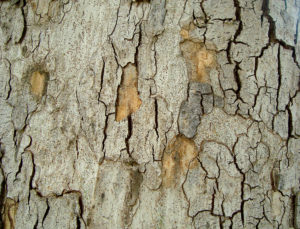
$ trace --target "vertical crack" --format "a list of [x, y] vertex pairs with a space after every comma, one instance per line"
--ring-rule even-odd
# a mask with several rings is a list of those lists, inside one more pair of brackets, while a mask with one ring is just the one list
[[102, 142], [102, 150], [104, 154], [104, 158], [105, 156], [105, 142], [107, 138], [107, 133], [108, 121], [109, 115], [106, 115], [105, 121], [105, 125], [103, 129], [103, 134], [104, 136]]
[[[207, 25], [208, 23], [208, 18], [207, 13], [206, 13], [203, 5], [205, 0], [202, 0], [200, 3], [200, 7], [204, 15], [204, 24]], [[207, 28], [206, 26], [205, 29], [203, 36], [204, 38], [203, 42], [205, 45], [206, 40], [206, 36]]]
[[233, 146], [233, 161], [236, 168], [242, 176], [241, 187], [241, 196], [240, 194], [241, 202], [240, 212], [241, 214], [241, 218], [243, 226], [245, 225], [244, 212], [244, 205], [246, 201], [245, 199], [244, 201], [244, 188], [246, 176], [244, 172], [242, 170], [238, 165], [235, 150], [235, 148], [238, 141], [238, 139], [237, 139]]
[[32, 173], [29, 180], [29, 190], [33, 189], [33, 180], [36, 170], [34, 159], [34, 157], [33, 153], [31, 153], [32, 163], [33, 164]]
[[235, 14], [236, 20], [239, 21], [238, 29], [236, 31], [234, 35], [234, 37], [233, 41], [236, 42], [237, 37], [239, 36], [243, 28], [243, 26], [241, 18], [241, 8], [238, 0], [234, 0], [233, 3], [234, 1], [234, 5], [236, 9]]
[[157, 141], [159, 137], [158, 128], [158, 105], [156, 97], [154, 101], [155, 109], [155, 130], [157, 137]]
[[105, 107], [105, 124], [103, 130], [103, 134], [102, 147], [102, 151], [104, 154], [104, 159], [105, 157], [105, 142], [107, 138], [107, 132], [108, 124], [108, 120], [110, 115], [114, 113], [107, 114], [107, 106], [104, 102], [100, 100], [100, 101]]
[[79, 207], [80, 209], [79, 216], [77, 216], [77, 227], [79, 224], [79, 228], [81, 228], [81, 224], [80, 220], [81, 218], [83, 222], [86, 227], [86, 224], [84, 218], [83, 220], [84, 207], [82, 199], [82, 197], [80, 194], [79, 199]]
[[126, 138], [125, 139], [126, 149], [129, 156], [131, 157], [131, 155], [129, 141], [132, 135], [132, 118], [130, 114], [127, 119], [128, 125], [128, 133]]
[[[293, 130], [293, 124], [292, 113], [288, 104], [286, 107], [286, 109], [288, 113], [288, 137], [287, 139], [291, 138]], [[287, 144], [288, 146], [288, 142], [287, 140]]]
[[23, 158], [21, 155], [21, 158], [18, 169], [17, 173], [16, 173], [14, 181], [18, 180], [17, 179], [17, 177], [20, 173], [22, 169], [23, 163]]
[[244, 213], [244, 205], [246, 201], [244, 199], [244, 189], [245, 179], [245, 175], [243, 172], [242, 175], [243, 178], [241, 182], [241, 216], [242, 224], [245, 225], [244, 223], [245, 221], [244, 216], [245, 218]]
[[80, 217], [78, 215], [76, 218], [76, 229], [80, 229], [81, 227]]
[[135, 53], [134, 57], [135, 65], [137, 69], [138, 72], [138, 61], [139, 47], [141, 43], [142, 35], [141, 24], [139, 24], [139, 30], [138, 35], [139, 35], [138, 39], [138, 43], [135, 49]]
[[7, 101], [10, 97], [10, 96], [12, 89], [11, 82], [12, 78], [11, 65], [11, 64], [9, 60], [5, 58], [5, 59], [8, 63], [9, 67], [9, 73], [8, 88], [9, 86], [8, 92], [6, 98]]
[[119, 1], [119, 5], [117, 11], [117, 15], [115, 16], [117, 16], [115, 24], [113, 29], [109, 35], [108, 36], [111, 40], [111, 37], [115, 31], [116, 28], [118, 23], [119, 15], [120, 8], [121, 2], [121, 0]]
[[103, 60], [102, 59], [103, 63], [103, 64], [101, 72], [101, 80], [100, 89], [98, 101], [99, 101], [103, 87], [104, 76], [105, 70], [105, 61]]
[[280, 53], [281, 47], [279, 44], [278, 49], [277, 56], [278, 66], [277, 70], [278, 76], [278, 86], [276, 100], [276, 108], [277, 112], [279, 110], [278, 108], [279, 102], [279, 98], [281, 87], [281, 81], [282, 77], [281, 70], [281, 62]]
[[38, 217], [34, 225], [33, 229], [37, 229], [38, 227], [37, 228], [38, 225], [38, 221], [39, 223], [38, 219]]
[[236, 62], [235, 60], [234, 75], [234, 77], [237, 85], [237, 89], [235, 90], [234, 90], [237, 96], [237, 99], [239, 99], [243, 102], [244, 102], [240, 95], [240, 93], [242, 85], [239, 74], [240, 67], [239, 66], [240, 62]]
[[16, 43], [20, 43], [18, 44], [22, 43], [23, 39], [24, 40], [27, 30], [27, 22], [25, 13], [24, 9], [26, 5], [27, 1], [26, 3], [26, 0], [23, 0], [22, 2], [23, 6], [22, 4], [21, 10], [23, 18], [24, 26], [21, 37], [20, 38], [18, 42]]
[[262, 8], [261, 8], [263, 13], [261, 17], [261, 25], [263, 21], [264, 16], [268, 21], [269, 23], [269, 32], [268, 30], [269, 43], [276, 40], [276, 32], [275, 34], [276, 28], [275, 23], [271, 16], [269, 15], [270, 11], [269, 6], [269, 0], [263, 0], [262, 4]]
[[43, 217], [42, 222], [42, 228], [44, 226], [44, 222], [49, 212], [50, 208], [48, 200], [48, 197], [46, 200], [47, 208]]

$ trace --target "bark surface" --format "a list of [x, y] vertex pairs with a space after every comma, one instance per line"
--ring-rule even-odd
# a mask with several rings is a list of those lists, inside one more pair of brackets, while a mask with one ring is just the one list
[[126, 0], [12, 0], [0, 2], [0, 207], [1, 211], [0, 228], [11, 229], [56, 228], [300, 228], [300, 41], [300, 0], [294, 0]]

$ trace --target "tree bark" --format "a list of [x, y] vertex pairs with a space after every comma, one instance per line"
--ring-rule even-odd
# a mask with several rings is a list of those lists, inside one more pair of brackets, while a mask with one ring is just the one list
[[0, 2], [0, 144], [0, 189], [1, 227], [6, 228], [238, 228], [300, 228], [300, 89], [299, 80], [300, 45], [299, 32], [300, 0], [148, 0], [89, 0], [13, 0]]

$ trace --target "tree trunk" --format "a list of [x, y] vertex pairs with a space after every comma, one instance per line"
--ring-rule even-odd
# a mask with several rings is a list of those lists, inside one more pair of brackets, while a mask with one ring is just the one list
[[12, 0], [0, 2], [0, 76], [0, 139], [1, 143], [0, 164], [0, 190], [1, 224], [5, 229], [17, 228], [200, 228], [300, 228], [300, 88], [299, 84], [300, 42], [300, 4], [299, 0], [143, 0]]

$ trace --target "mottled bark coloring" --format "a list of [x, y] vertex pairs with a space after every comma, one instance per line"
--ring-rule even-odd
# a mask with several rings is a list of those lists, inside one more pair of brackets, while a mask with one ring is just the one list
[[15, 217], [18, 207], [18, 203], [17, 203], [13, 200], [9, 198], [8, 197], [5, 201], [4, 208], [4, 213], [2, 217], [3, 217], [4, 225], [4, 229], [14, 229], [15, 227]]
[[[207, 49], [201, 42], [197, 42], [190, 40], [184, 40], [180, 45], [181, 50], [187, 66], [188, 76], [189, 76], [189, 80], [195, 82], [201, 82], [206, 83], [210, 82], [209, 75], [209, 70], [213, 67], [215, 66], [215, 61], [214, 52], [210, 50]], [[188, 38], [188, 31], [182, 29], [181, 34], [183, 38]]]
[[163, 160], [163, 185], [166, 187], [174, 187], [179, 183], [176, 181], [180, 180], [180, 177], [185, 175], [188, 170], [195, 167], [197, 163], [193, 163], [193, 159], [197, 158], [198, 152], [196, 145], [193, 140], [189, 139], [182, 135], [177, 135], [170, 141], [164, 153]]
[[120, 121], [124, 119], [133, 113], [137, 111], [142, 103], [141, 99], [139, 98], [138, 89], [138, 73], [135, 65], [130, 63], [123, 69], [122, 81], [120, 86], [118, 90], [118, 97], [116, 111], [116, 121]]

